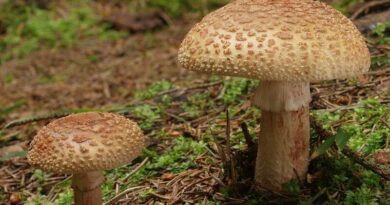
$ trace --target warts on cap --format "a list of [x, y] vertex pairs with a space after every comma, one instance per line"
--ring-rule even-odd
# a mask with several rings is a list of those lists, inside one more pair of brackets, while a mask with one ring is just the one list
[[144, 147], [144, 136], [141, 130], [136, 123], [122, 116], [109, 113], [91, 113], [84, 113], [71, 115], [54, 121], [49, 124], [40, 130], [31, 143], [31, 148], [28, 155], [28, 159], [31, 164], [40, 168], [46, 171], [68, 174], [110, 169], [117, 167], [130, 162], [139, 155]]
[[340, 13], [329, 6], [319, 1], [303, 0], [237, 0], [207, 15], [200, 23], [196, 24], [186, 37], [181, 46], [178, 59], [181, 65], [187, 69], [199, 72], [210, 73], [272, 81], [309, 81], [351, 77], [366, 72], [370, 65], [370, 55], [363, 38], [352, 22]]

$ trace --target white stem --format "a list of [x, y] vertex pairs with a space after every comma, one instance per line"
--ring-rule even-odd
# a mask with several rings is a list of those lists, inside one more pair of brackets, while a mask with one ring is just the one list
[[255, 93], [252, 103], [264, 110], [275, 112], [286, 111], [295, 111], [299, 109], [304, 105], [307, 105], [311, 100], [310, 91], [310, 87], [309, 83], [305, 82], [293, 82], [271, 81], [263, 81], [258, 88]]
[[262, 82], [263, 88], [259, 88], [256, 94], [257, 104], [262, 107], [261, 129], [258, 141], [258, 151], [256, 163], [255, 178], [256, 182], [260, 187], [276, 191], [280, 191], [283, 185], [293, 179], [305, 179], [309, 161], [309, 140], [310, 136], [309, 109], [310, 96], [309, 83], [297, 83], [275, 82]]

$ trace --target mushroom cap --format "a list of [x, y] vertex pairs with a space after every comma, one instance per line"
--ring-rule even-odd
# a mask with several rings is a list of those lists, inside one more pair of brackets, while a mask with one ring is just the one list
[[363, 38], [353, 23], [339, 12], [322, 2], [309, 0], [236, 0], [204, 17], [202, 21], [192, 28], [183, 41], [179, 50], [178, 61], [185, 68], [194, 71], [272, 81], [309, 81], [351, 77], [367, 71], [370, 65], [370, 55]]
[[40, 130], [33, 140], [27, 157], [30, 164], [46, 171], [68, 174], [110, 169], [123, 165], [130, 162], [139, 155], [144, 147], [144, 136], [141, 130], [136, 123], [122, 116], [109, 113], [88, 112], [90, 113], [83, 113], [70, 115], [51, 122]]

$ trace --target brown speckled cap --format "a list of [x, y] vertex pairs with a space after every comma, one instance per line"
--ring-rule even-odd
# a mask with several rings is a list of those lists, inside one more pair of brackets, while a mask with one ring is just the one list
[[144, 147], [144, 135], [136, 123], [127, 119], [122, 116], [109, 113], [101, 113], [91, 112], [89, 113], [74, 114], [54, 121], [41, 129], [32, 141], [30, 150], [28, 154], [28, 160], [32, 165], [47, 171], [58, 173], [77, 173], [101, 170], [110, 169], [130, 162], [139, 155]]
[[199, 23], [194, 26], [182, 43], [179, 53], [178, 60], [183, 67], [190, 70], [201, 72], [244, 77], [263, 80], [308, 81], [351, 77], [367, 71], [370, 65], [370, 55], [363, 38], [352, 22], [336, 10], [321, 2], [309, 0], [237, 0], [209, 14]]

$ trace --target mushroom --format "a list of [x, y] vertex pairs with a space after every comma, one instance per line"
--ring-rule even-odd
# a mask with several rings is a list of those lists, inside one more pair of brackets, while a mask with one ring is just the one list
[[254, 95], [253, 104], [259, 106], [262, 110], [261, 123], [261, 130], [258, 140], [258, 152], [256, 161], [255, 180], [257, 186], [275, 191], [280, 191], [285, 183], [293, 179], [305, 179], [309, 162], [309, 143], [310, 135], [309, 112], [309, 104], [311, 100], [309, 82], [314, 81], [351, 77], [368, 71], [370, 64], [370, 55], [363, 38], [351, 21], [339, 12], [322, 2], [309, 0], [236, 0], [209, 14], [191, 29], [183, 41], [179, 50], [178, 61], [186, 69], [198, 72], [250, 78], [260, 80], [261, 83]]
[[39, 168], [45, 171], [62, 174], [73, 174], [72, 183], [72, 187], [74, 190], [76, 205], [91, 205], [102, 204], [102, 196], [100, 187], [104, 180], [103, 170], [111, 169], [126, 164], [130, 162], [139, 155], [144, 147], [144, 135], [136, 123], [127, 119], [122, 116], [109, 113], [104, 113], [90, 112], [88, 113], [75, 114], [53, 121], [41, 129], [32, 141], [30, 149], [27, 157], [30, 164]]

